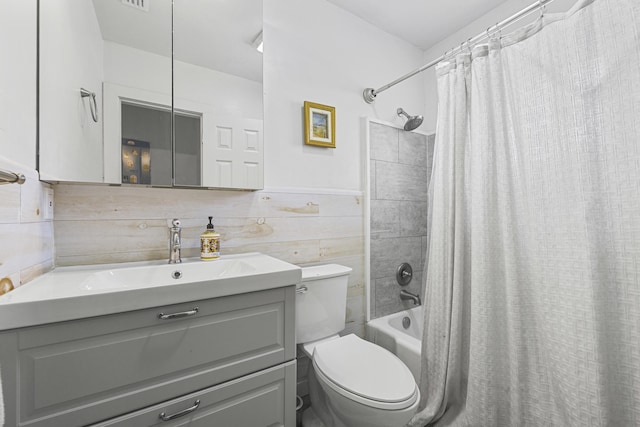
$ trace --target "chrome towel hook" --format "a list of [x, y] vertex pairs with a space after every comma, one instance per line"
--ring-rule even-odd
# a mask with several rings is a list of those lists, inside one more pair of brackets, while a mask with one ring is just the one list
[[81, 96], [82, 98], [89, 97], [90, 97], [90, 108], [93, 121], [97, 123], [98, 121], [98, 110], [95, 91], [94, 93], [86, 89], [82, 88], [80, 90]]

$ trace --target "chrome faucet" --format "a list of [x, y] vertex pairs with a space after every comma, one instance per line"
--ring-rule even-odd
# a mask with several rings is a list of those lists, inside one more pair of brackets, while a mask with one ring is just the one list
[[412, 300], [415, 306], [416, 305], [421, 305], [421, 300], [419, 296], [420, 295], [414, 294], [405, 290], [401, 290], [400, 292], [400, 296], [401, 300]]
[[181, 263], [181, 222], [177, 219], [172, 219], [172, 226], [170, 227], [169, 250], [169, 264]]

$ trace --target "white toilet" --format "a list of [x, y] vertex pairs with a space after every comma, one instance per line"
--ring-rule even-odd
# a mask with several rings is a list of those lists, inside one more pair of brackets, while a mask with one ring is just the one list
[[303, 414], [303, 427], [403, 427], [416, 412], [420, 394], [412, 374], [407, 366], [396, 356], [387, 350], [352, 334], [341, 337], [337, 334], [345, 328], [345, 322], [348, 276], [352, 269], [336, 264], [302, 268], [302, 282], [298, 287], [296, 297], [296, 334], [297, 342], [312, 361], [309, 371], [309, 388], [312, 406]]

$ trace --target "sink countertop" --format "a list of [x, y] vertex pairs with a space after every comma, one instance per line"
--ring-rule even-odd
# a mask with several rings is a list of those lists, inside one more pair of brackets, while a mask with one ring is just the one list
[[[0, 297], [0, 331], [43, 324], [97, 316], [244, 293], [295, 285], [301, 281], [301, 269], [294, 265], [260, 253], [249, 253], [223, 256], [218, 260], [202, 261], [198, 258], [187, 258], [180, 264], [167, 264], [167, 260], [66, 267], [59, 267]], [[183, 276], [175, 280], [173, 276], [175, 271], [180, 271]]]

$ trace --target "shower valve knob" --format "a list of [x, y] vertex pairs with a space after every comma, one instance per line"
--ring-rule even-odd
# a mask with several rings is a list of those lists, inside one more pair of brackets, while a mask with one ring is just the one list
[[406, 286], [411, 282], [413, 273], [411, 265], [408, 263], [403, 263], [398, 266], [396, 273], [396, 280], [400, 286]]

